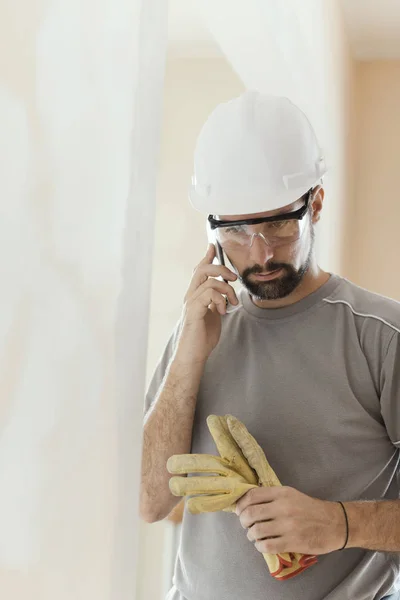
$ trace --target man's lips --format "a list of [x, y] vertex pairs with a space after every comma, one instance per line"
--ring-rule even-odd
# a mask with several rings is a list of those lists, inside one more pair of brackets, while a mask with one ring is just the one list
[[281, 274], [282, 269], [277, 269], [277, 270], [269, 272], [270, 273], [256, 273], [252, 275], [257, 279], [261, 281], [267, 281], [272, 280], [279, 276], [280, 272]]

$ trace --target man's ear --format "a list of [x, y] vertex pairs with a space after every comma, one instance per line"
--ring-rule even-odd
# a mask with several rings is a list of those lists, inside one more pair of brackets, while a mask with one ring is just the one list
[[322, 211], [325, 194], [324, 190], [322, 186], [318, 186], [313, 190], [312, 197], [310, 207], [311, 207], [311, 211], [312, 223], [315, 224], [320, 220], [321, 212]]

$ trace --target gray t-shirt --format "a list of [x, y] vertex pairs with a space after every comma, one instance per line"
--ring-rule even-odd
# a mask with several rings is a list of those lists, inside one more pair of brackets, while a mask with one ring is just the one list
[[[221, 340], [207, 361], [199, 392], [192, 438], [192, 452], [218, 454], [206, 424], [208, 414], [232, 414], [242, 421], [258, 441], [283, 485], [291, 486], [315, 498], [344, 501], [399, 498], [400, 402], [400, 303], [369, 292], [336, 275], [332, 275], [326, 284], [307, 297], [291, 306], [277, 309], [262, 309], [255, 306], [244, 288], [240, 294], [240, 308], [223, 317]], [[192, 515], [185, 511], [174, 577], [174, 589], [169, 597], [175, 600], [377, 600], [400, 587], [400, 554], [378, 552], [354, 548], [319, 556], [318, 563], [292, 579], [277, 581], [270, 575], [263, 557], [248, 540], [236, 514], [222, 512]], [[148, 390], [146, 409], [154, 399], [173, 351], [176, 334], [170, 340]]]

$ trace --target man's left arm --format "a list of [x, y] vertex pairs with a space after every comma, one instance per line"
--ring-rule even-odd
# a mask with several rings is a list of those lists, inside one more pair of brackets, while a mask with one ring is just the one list
[[356, 547], [379, 551], [394, 552], [400, 552], [400, 500], [382, 500], [378, 501], [343, 502], [347, 513], [349, 525], [349, 535], [347, 547]]
[[[301, 552], [307, 554], [322, 554], [341, 549], [346, 540], [346, 518], [342, 507], [338, 502], [321, 500], [308, 496], [293, 488], [284, 487], [280, 488], [261, 488], [252, 490], [238, 501], [236, 511], [244, 528], [248, 529], [247, 535], [260, 552]], [[357, 547], [385, 552], [400, 552], [400, 500], [377, 500], [371, 501], [355, 501], [343, 502], [347, 516], [348, 526], [348, 536], [346, 548]], [[381, 412], [389, 438], [395, 447], [400, 448], [400, 332], [394, 331], [389, 340], [382, 365], [380, 383], [380, 398]]]
[[400, 552], [400, 500], [387, 500], [343, 502], [346, 511], [348, 524], [348, 538], [344, 511], [339, 502], [322, 500], [307, 495], [292, 487], [284, 486], [267, 488], [255, 488], [246, 493], [237, 503], [236, 512], [243, 528], [247, 530], [247, 536], [260, 552], [273, 554], [291, 552], [317, 555], [324, 554], [341, 549], [347, 540], [346, 548], [358, 547], [381, 551]]
[[[388, 500], [353, 502], [344, 502], [348, 514], [349, 526], [349, 538], [348, 547], [360, 547], [375, 550], [400, 552], [400, 500]], [[395, 330], [391, 336], [386, 351], [381, 371], [380, 386], [380, 397], [381, 411], [388, 435], [394, 446], [400, 448], [400, 332]]]

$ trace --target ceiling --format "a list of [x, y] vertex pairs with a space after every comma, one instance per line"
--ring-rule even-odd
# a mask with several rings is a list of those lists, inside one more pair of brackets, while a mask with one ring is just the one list
[[[340, 0], [343, 8], [347, 30], [354, 57], [360, 60], [389, 59], [400, 59], [400, 0]], [[197, 14], [196, 3], [202, 0], [169, 0], [169, 50], [172, 55], [183, 56], [213, 57], [222, 55], [220, 48], [208, 30], [207, 25]]]

